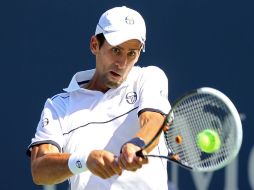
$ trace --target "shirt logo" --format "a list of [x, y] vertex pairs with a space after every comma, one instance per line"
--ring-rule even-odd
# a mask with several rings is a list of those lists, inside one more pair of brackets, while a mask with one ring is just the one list
[[134, 19], [132, 17], [128, 16], [125, 18], [125, 22], [130, 25], [133, 25], [134, 23]]
[[137, 100], [137, 93], [135, 92], [130, 92], [128, 93], [127, 93], [126, 97], [126, 101], [130, 104], [134, 104]]
[[49, 119], [48, 118], [44, 118], [42, 121], [42, 127], [44, 127], [48, 125], [49, 123]]
[[168, 98], [168, 93], [166, 91], [162, 90], [161, 89], [160, 94], [161, 96], [165, 98]]

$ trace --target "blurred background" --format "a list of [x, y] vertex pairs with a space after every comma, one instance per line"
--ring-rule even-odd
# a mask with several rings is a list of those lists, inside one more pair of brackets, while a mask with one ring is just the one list
[[198, 174], [189, 172], [169, 163], [168, 169], [170, 188], [174, 190], [214, 190], [243, 190], [254, 189], [254, 142], [253, 138], [254, 130], [253, 107], [254, 87], [253, 83], [254, 47], [254, 0], [159, 0], [155, 1], [135, 0], [110, 0], [27, 0], [19, 1], [12, 0], [8, 1], [1, 1], [0, 8], [1, 28], [0, 32], [1, 94], [2, 107], [0, 111], [1, 115], [1, 143], [3, 148], [0, 158], [2, 175], [0, 189], [5, 190], [23, 189], [28, 190], [67, 190], [69, 186], [65, 183], [55, 186], [37, 186], [32, 183], [30, 171], [30, 159], [24, 154], [33, 136], [46, 98], [62, 91], [68, 84], [73, 74], [77, 71], [94, 68], [94, 58], [89, 49], [89, 42], [101, 14], [109, 8], [125, 5], [139, 11], [145, 19], [147, 27], [147, 35], [146, 52], [142, 54], [139, 65], [143, 66], [156, 65], [162, 68], [169, 78], [170, 91], [169, 98], [171, 102], [188, 90], [204, 86], [213, 87], [225, 93], [233, 102], [241, 115], [244, 135], [243, 143], [239, 156], [228, 166], [224, 169], [211, 173]]

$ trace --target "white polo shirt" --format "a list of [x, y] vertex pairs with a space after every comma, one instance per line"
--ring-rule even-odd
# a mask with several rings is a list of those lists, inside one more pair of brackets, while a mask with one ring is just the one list
[[[33, 146], [37, 144], [48, 143], [55, 145], [62, 152], [66, 152], [70, 153], [77, 152], [88, 154], [93, 150], [98, 149], [104, 149], [109, 151], [118, 156], [121, 146], [127, 141], [134, 137], [135, 133], [140, 129], [138, 116], [143, 112], [147, 110], [167, 114], [170, 109], [170, 105], [168, 101], [168, 80], [165, 74], [162, 70], [155, 66], [143, 67], [143, 68], [134, 66], [130, 72], [126, 81], [121, 84], [118, 88], [109, 90], [105, 93], [85, 89], [80, 87], [91, 79], [96, 70], [89, 70], [76, 73], [73, 77], [68, 87], [64, 89], [65, 93], [61, 93], [46, 101], [37, 129], [35, 136], [28, 148], [28, 154]], [[135, 189], [140, 190], [167, 190], [167, 174], [166, 161], [158, 158], [150, 158], [149, 163], [135, 172], [123, 171], [121, 176], [114, 176], [108, 179], [102, 179], [94, 175], [89, 170], [78, 175], [75, 175], [70, 178], [71, 190], [131, 190]], [[158, 146], [150, 154], [162, 154], [167, 155], [167, 151], [162, 135], [161, 140]]]

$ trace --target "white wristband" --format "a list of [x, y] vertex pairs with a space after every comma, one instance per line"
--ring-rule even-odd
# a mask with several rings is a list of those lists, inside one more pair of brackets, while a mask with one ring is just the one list
[[70, 157], [69, 158], [68, 162], [68, 166], [71, 172], [75, 175], [83, 172], [88, 170], [87, 166], [86, 168], [86, 163], [87, 159], [86, 155], [78, 153], [72, 153]]

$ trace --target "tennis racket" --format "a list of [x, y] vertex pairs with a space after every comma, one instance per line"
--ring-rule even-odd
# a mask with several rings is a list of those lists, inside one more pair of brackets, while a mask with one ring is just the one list
[[[234, 105], [228, 97], [221, 92], [215, 89], [207, 87], [200, 88], [187, 93], [176, 101], [172, 106], [172, 107], [165, 119], [164, 123], [151, 141], [145, 145], [142, 149], [136, 153], [137, 156], [146, 157], [155, 157], [164, 158], [177, 164], [189, 170], [203, 172], [213, 171], [222, 168], [228, 164], [235, 158], [239, 151], [242, 143], [242, 126], [240, 117]], [[215, 131], [218, 135], [220, 140], [220, 146], [218, 150], [211, 153], [204, 152], [198, 147], [197, 136], [206, 129]], [[161, 134], [163, 130], [166, 145], [168, 150], [168, 156], [158, 155], [143, 155], [142, 150], [146, 150]]]

